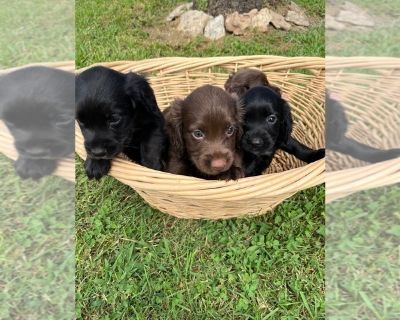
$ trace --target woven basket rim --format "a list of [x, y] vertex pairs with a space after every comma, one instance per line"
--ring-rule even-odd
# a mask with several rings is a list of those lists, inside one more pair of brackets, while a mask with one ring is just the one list
[[[244, 190], [243, 194], [234, 199], [251, 200], [254, 196], [249, 191], [269, 193], [271, 196], [288, 195], [324, 182], [323, 177], [325, 170], [325, 163], [324, 159], [292, 169], [277, 173], [265, 174], [255, 177], [242, 178], [236, 181], [207, 180], [188, 176], [177, 175], [165, 172], [158, 171], [144, 167], [124, 159], [118, 158], [114, 160], [109, 174], [124, 183], [124, 174], [130, 173], [134, 178], [136, 186], [155, 191], [163, 190], [171, 194], [190, 199], [217, 199], [221, 195], [232, 190]], [[122, 72], [134, 71], [139, 73], [144, 70], [152, 70], [146, 72], [155, 72], [156, 77], [158, 70], [160, 75], [172, 74], [177, 72], [182, 73], [186, 69], [195, 70], [205, 69], [215, 66], [224, 67], [225, 63], [231, 69], [260, 65], [263, 60], [267, 68], [269, 63], [274, 63], [273, 70], [305, 69], [310, 68], [325, 70], [325, 59], [321, 57], [289, 57], [265, 55], [251, 56], [197, 57], [170, 57], [139, 60], [134, 61], [126, 60], [106, 62], [100, 62], [75, 70], [79, 73], [91, 67], [100, 65], [112, 68]], [[195, 185], [198, 190], [205, 191], [209, 190], [211, 192], [197, 196], [192, 193], [187, 195], [186, 191]], [[82, 159], [85, 159], [86, 154], [84, 149], [80, 148], [81, 143], [79, 135], [77, 137], [76, 150]], [[176, 189], [171, 189], [171, 185], [179, 185]], [[79, 126], [76, 124], [76, 132], [79, 132]], [[154, 183], [153, 179], [157, 179], [158, 184]], [[230, 199], [222, 197], [225, 201]], [[289, 184], [285, 181], [293, 181]]]

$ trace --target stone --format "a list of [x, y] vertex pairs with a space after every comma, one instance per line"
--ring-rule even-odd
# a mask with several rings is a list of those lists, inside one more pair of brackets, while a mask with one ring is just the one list
[[230, 14], [226, 17], [225, 26], [225, 27], [227, 31], [232, 33], [235, 35], [242, 35], [244, 34], [246, 29], [249, 29], [251, 22], [251, 16], [248, 14], [240, 14], [237, 12], [233, 12], [235, 13]]
[[362, 26], [373, 27], [375, 24], [371, 16], [365, 15], [361, 13], [356, 13], [349, 11], [342, 11], [344, 10], [340, 11], [337, 17], [337, 21], [342, 22], [348, 23], [353, 25]]
[[283, 16], [273, 11], [270, 11], [271, 15], [271, 23], [275, 28], [280, 29], [287, 31], [291, 29], [291, 24], [287, 22]]
[[326, 15], [325, 20], [325, 25], [326, 29], [333, 30], [338, 30], [336, 31], [344, 30], [346, 27], [346, 25], [340, 22], [336, 21], [336, 20], [333, 16], [329, 15]]
[[189, 2], [191, 3], [186, 3], [182, 4], [177, 7], [167, 16], [166, 21], [170, 22], [181, 16], [182, 14], [189, 10], [193, 8], [193, 2]]
[[372, 27], [376, 25], [372, 17], [363, 9], [349, 2], [347, 2], [340, 8], [342, 8], [336, 18], [337, 21], [342, 22], [348, 23], [353, 25], [360, 26]]
[[269, 23], [271, 22], [272, 16], [269, 9], [265, 8], [263, 8], [255, 15], [251, 18], [251, 23], [250, 27], [260, 32], [267, 32]]
[[204, 34], [205, 37], [212, 40], [217, 40], [225, 36], [224, 18], [222, 14], [216, 17], [211, 19], [210, 19], [205, 27]]
[[209, 15], [201, 11], [195, 10], [189, 10], [181, 15], [178, 27], [178, 30], [189, 33], [189, 34], [193, 36], [202, 35], [205, 27], [208, 22], [212, 17]]
[[286, 21], [293, 23], [299, 26], [303, 26], [308, 27], [310, 24], [309, 20], [303, 9], [300, 8], [296, 3], [292, 2], [291, 3], [289, 9], [285, 18]]

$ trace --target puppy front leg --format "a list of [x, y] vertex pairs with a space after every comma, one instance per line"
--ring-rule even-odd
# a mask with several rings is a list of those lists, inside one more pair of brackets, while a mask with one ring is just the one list
[[55, 170], [57, 166], [57, 160], [41, 159], [35, 159], [25, 158], [20, 156], [16, 161], [14, 165], [16, 172], [22, 179], [26, 179], [31, 178], [37, 180], [43, 177], [51, 174]]
[[246, 176], [243, 168], [242, 165], [242, 161], [241, 156], [236, 154], [233, 162], [231, 167], [227, 172], [222, 174], [219, 178], [219, 179], [224, 180], [237, 180]]
[[166, 140], [164, 135], [161, 129], [156, 129], [150, 136], [147, 141], [141, 143], [140, 149], [141, 157], [141, 164], [149, 168], [162, 171], [162, 161], [163, 157], [166, 147]]
[[105, 159], [93, 159], [88, 157], [85, 161], [84, 165], [86, 173], [89, 179], [94, 179], [98, 180], [104, 176], [105, 175], [107, 175], [111, 167], [111, 160]]
[[374, 163], [387, 160], [393, 159], [400, 156], [400, 149], [391, 149], [383, 150], [368, 146], [350, 138], [344, 137], [341, 140], [334, 144], [328, 144], [328, 147], [334, 151], [349, 155], [353, 157], [370, 163]]
[[299, 159], [307, 163], [315, 162], [316, 161], [325, 157], [325, 150], [324, 148], [316, 150], [310, 148], [301, 143], [293, 137], [289, 137], [287, 143], [283, 144], [281, 147], [281, 149], [293, 155]]

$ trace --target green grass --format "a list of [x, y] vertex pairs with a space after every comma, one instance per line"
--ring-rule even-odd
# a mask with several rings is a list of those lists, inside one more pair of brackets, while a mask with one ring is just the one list
[[20, 65], [36, 62], [44, 62], [70, 60], [74, 59], [74, 8], [72, 0], [58, 0], [56, 6], [52, 0], [33, 0], [10, 1], [0, 0], [0, 28], [1, 32], [0, 43], [0, 67], [14, 67]]
[[330, 319], [400, 319], [400, 303], [398, 297], [399, 266], [400, 256], [399, 250], [400, 230], [400, 214], [399, 209], [400, 185], [361, 192], [326, 206], [327, 223], [326, 238], [326, 312]]
[[[97, 0], [81, 0], [76, 6], [77, 30], [76, 34], [77, 64], [80, 67], [99, 61], [111, 61], [127, 59], [143, 59], [168, 56], [212, 56], [265, 54], [295, 56], [324, 56], [325, 52], [324, 26], [323, 21], [306, 31], [286, 32], [271, 29], [268, 34], [256, 34], [243, 37], [237, 37], [230, 35], [219, 41], [213, 42], [201, 37], [193, 39], [177, 34], [173, 34], [172, 30], [167, 29], [168, 24], [164, 20], [169, 11], [179, 2], [174, 0], [162, 1], [163, 5], [156, 1], [142, 1], [122, 0], [115, 2], [109, 2]], [[317, 1], [320, 7], [323, 1]]]
[[363, 30], [349, 29], [338, 32], [328, 32], [326, 36], [326, 51], [328, 56], [367, 56], [398, 57], [400, 54], [400, 47], [398, 44], [400, 41], [400, 34], [397, 32], [400, 19], [399, 9], [400, 5], [400, 0], [391, 1], [391, 0], [380, 1], [374, 0], [356, 0], [353, 2], [367, 11], [373, 18], [375, 22], [375, 26], [371, 28], [367, 28]]
[[1, 276], [0, 285], [0, 319], [69, 319], [73, 318], [74, 252], [73, 234], [74, 230], [74, 184], [57, 177], [48, 177], [37, 182], [21, 180], [15, 173], [11, 160], [0, 155], [0, 173], [1, 179], [0, 197], [2, 201], [0, 212], [1, 225], [0, 230], [0, 272]]
[[[314, 187], [298, 194], [283, 203], [272, 213], [249, 219], [232, 219], [228, 221], [211, 221], [179, 220], [151, 208], [130, 188], [109, 177], [98, 182], [88, 180], [83, 171], [82, 161], [77, 161], [76, 209], [76, 296], [78, 319], [323, 319], [324, 313], [324, 186]], [[190, 39], [181, 35], [171, 36], [166, 31], [165, 15], [180, 1], [146, 1], [124, 0], [116, 1], [82, 0], [76, 3], [76, 48], [77, 66], [82, 67], [97, 62], [129, 59], [134, 60], [168, 56], [210, 56], [268, 54], [294, 56], [324, 56], [324, 26], [322, 20], [307, 31], [286, 32], [273, 30], [267, 34], [241, 37], [227, 36], [222, 41], [210, 42], [201, 37]], [[304, 1], [300, 4], [311, 9], [311, 16], [321, 17], [324, 1]]]
[[76, 188], [77, 266], [77, 299], [78, 317], [85, 319], [195, 319], [268, 319], [269, 313], [272, 319], [312, 319], [323, 318], [324, 308], [324, 190], [322, 186], [308, 190], [283, 203], [274, 213], [250, 219], [234, 219], [226, 221], [210, 221], [180, 220], [152, 210], [129, 188], [110, 178], [88, 183], [79, 164], [77, 174], [78, 178]]

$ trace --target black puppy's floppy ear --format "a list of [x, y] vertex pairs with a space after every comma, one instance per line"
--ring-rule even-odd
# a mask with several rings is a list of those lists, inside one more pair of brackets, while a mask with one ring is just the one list
[[291, 135], [292, 131], [292, 126], [293, 122], [291, 112], [290, 106], [289, 106], [288, 102], [283, 99], [279, 98], [279, 102], [281, 109], [281, 114], [282, 116], [280, 130], [279, 136], [280, 134], [280, 140], [285, 143], [288, 141]]
[[171, 151], [175, 153], [176, 156], [180, 157], [184, 155], [184, 143], [182, 133], [183, 135], [182, 110], [183, 104], [183, 100], [179, 99], [175, 99], [170, 106], [163, 111], [165, 122], [165, 127], [167, 135], [169, 139]]
[[236, 149], [239, 150], [241, 145], [241, 140], [243, 133], [243, 127], [244, 107], [243, 109], [244, 102], [240, 99], [236, 93], [232, 93], [231, 95], [234, 99], [236, 104], [235, 106], [236, 110], [235, 118], [236, 128]]
[[126, 93], [131, 99], [134, 107], [139, 108], [148, 112], [154, 115], [161, 114], [157, 104], [153, 89], [150, 86], [146, 78], [142, 76], [132, 72], [131, 72], [126, 75], [125, 88], [124, 88]]

